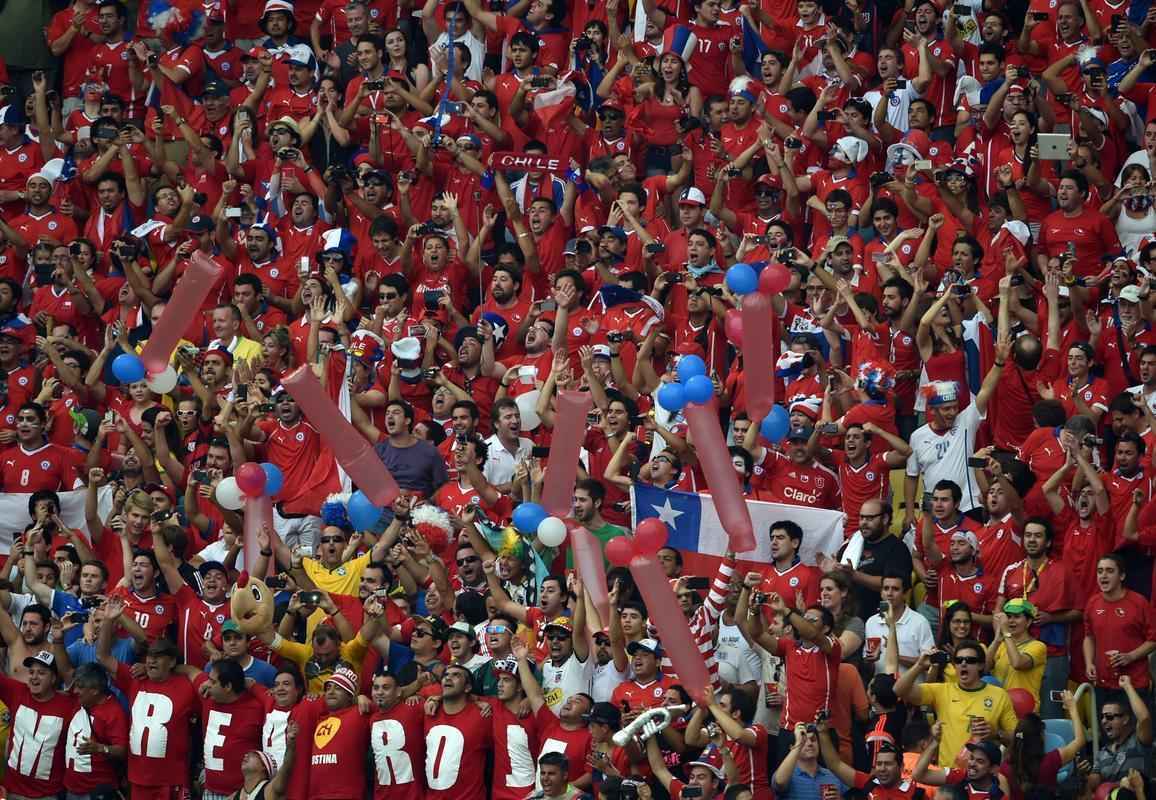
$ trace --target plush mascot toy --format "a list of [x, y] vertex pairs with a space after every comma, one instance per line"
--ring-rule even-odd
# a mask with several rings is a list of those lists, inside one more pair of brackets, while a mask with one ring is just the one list
[[239, 576], [231, 596], [231, 617], [237, 624], [240, 631], [248, 635], [254, 635], [271, 627], [274, 615], [274, 593], [264, 582], [243, 571]]

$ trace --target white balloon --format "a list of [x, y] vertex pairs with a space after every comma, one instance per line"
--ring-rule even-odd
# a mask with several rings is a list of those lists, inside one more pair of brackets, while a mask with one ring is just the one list
[[538, 540], [546, 547], [558, 547], [565, 541], [567, 533], [567, 529], [563, 520], [552, 516], [544, 519], [539, 525], [537, 531]]
[[245, 496], [238, 485], [234, 477], [226, 477], [216, 486], [216, 501], [223, 508], [230, 510], [240, 510], [245, 500]]
[[165, 370], [158, 374], [147, 377], [147, 384], [150, 390], [159, 394], [165, 394], [173, 390], [177, 384], [178, 380], [178, 374], [171, 364], [166, 366]]
[[521, 429], [524, 431], [531, 431], [536, 429], [540, 425], [540, 420], [536, 412], [536, 407], [539, 397], [539, 390], [535, 389], [518, 395], [515, 399], [521, 418]]

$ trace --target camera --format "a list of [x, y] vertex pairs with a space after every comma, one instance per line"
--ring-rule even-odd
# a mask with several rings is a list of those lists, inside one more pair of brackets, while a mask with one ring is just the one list
[[439, 303], [440, 299], [444, 293], [442, 290], [425, 290], [423, 294], [424, 306], [427, 311], [433, 312], [439, 310]]
[[754, 591], [751, 596], [751, 605], [760, 606], [766, 604], [768, 597], [767, 593], [759, 591]]
[[265, 579], [266, 586], [271, 589], [282, 589], [286, 588], [286, 578], [279, 576], [272, 576]]
[[740, 168], [734, 166], [725, 168], [725, 174], [729, 177], [733, 178], [741, 176], [742, 172]]
[[82, 608], [87, 608], [89, 609], [98, 607], [102, 605], [104, 601], [104, 598], [100, 596], [88, 596], [79, 598], [79, 602]]
[[440, 229], [432, 222], [424, 222], [418, 227], [417, 234], [419, 236], [426, 236], [438, 234], [440, 233]]
[[100, 125], [94, 127], [91, 132], [92, 138], [95, 139], [112, 140], [117, 138], [119, 132], [116, 127], [109, 125]]
[[869, 178], [869, 183], [874, 188], [879, 188], [895, 180], [889, 172], [875, 172]]
[[802, 149], [803, 143], [801, 139], [794, 137], [789, 137], [785, 140], [784, 145], [787, 149], [798, 150]]
[[295, 160], [297, 158], [298, 152], [297, 148], [285, 147], [279, 149], [276, 154], [278, 159], [285, 161]]
[[258, 404], [257, 409], [260, 412], [265, 413], [273, 411], [274, 404], [270, 402]]
[[81, 624], [88, 621], [90, 614], [90, 610], [80, 610], [66, 613], [62, 618], [63, 620]]
[[576, 38], [575, 43], [575, 49], [579, 51], [591, 49], [594, 45], [593, 41], [587, 36], [584, 34]]
[[370, 91], [382, 91], [385, 87], [385, 80], [373, 80], [371, 81], [365, 81], [364, 84], [365, 88]]
[[209, 473], [205, 470], [193, 470], [193, 480], [198, 483], [207, 484], [210, 480]]
[[702, 122], [699, 117], [683, 112], [680, 116], [677, 122], [679, 129], [685, 133], [695, 129], [702, 127]]
[[461, 102], [445, 101], [442, 106], [445, 112], [446, 113], [459, 115], [465, 113], [465, 104]]
[[957, 4], [952, 7], [952, 13], [958, 17], [972, 17], [973, 11], [971, 7], [964, 5]]
[[430, 381], [437, 377], [438, 372], [438, 368], [434, 367], [430, 367], [422, 370], [422, 374], [423, 380]]
[[907, 86], [907, 80], [901, 78], [895, 80], [896, 89], [905, 89]]
[[319, 606], [322, 598], [321, 592], [317, 591], [303, 591], [299, 593], [299, 598], [302, 605]]
[[1082, 445], [1086, 447], [1101, 447], [1104, 443], [1104, 438], [1090, 434], [1083, 436]]
[[620, 343], [624, 341], [625, 337], [624, 333], [617, 331], [612, 331], [607, 334], [607, 341], [611, 343]]
[[968, 457], [965, 462], [969, 468], [979, 468], [981, 469], [986, 467], [987, 463], [986, 459], [979, 457]]
[[934, 665], [939, 665], [943, 666], [948, 664], [951, 656], [945, 651], [938, 651], [930, 655], [930, 663]]
[[547, 88], [550, 84], [550, 78], [546, 76], [535, 76], [530, 79], [530, 84], [531, 88]]

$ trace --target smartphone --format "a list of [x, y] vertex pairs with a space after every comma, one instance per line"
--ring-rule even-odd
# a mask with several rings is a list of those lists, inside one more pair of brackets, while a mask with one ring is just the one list
[[556, 301], [552, 299], [546, 299], [540, 302], [540, 309], [544, 312], [551, 311], [556, 311], [557, 307]]
[[912, 164], [912, 168], [917, 171], [925, 171], [933, 169], [933, 163], [929, 160], [917, 160]]
[[282, 589], [286, 588], [286, 579], [279, 576], [271, 576], [264, 580], [266, 586], [272, 589]]
[[533, 88], [547, 88], [550, 84], [550, 78], [546, 76], [536, 76], [531, 78], [530, 85]]
[[242, 215], [242, 209], [239, 207], [230, 207], [225, 209], [225, 215], [226, 219], [239, 219]]
[[427, 311], [434, 312], [439, 311], [439, 301], [445, 291], [440, 290], [426, 290], [423, 292], [424, 306]]
[[314, 554], [314, 549], [312, 545], [300, 545], [298, 549], [299, 554], [303, 557], [312, 557]]
[[801, 140], [795, 137], [789, 137], [785, 140], [784, 144], [787, 149], [798, 150], [802, 149], [803, 143]]
[[890, 607], [888, 601], [881, 601], [878, 608], [878, 612], [880, 616], [886, 616], [888, 612]]
[[684, 582], [685, 588], [696, 591], [704, 591], [709, 589], [710, 585], [710, 579], [704, 576], [688, 577]]
[[1062, 703], [1064, 698], [1064, 692], [1062, 691], [1053, 690], [1049, 692], [1049, 699], [1053, 702]]
[[666, 251], [666, 246], [660, 242], [652, 242], [644, 246], [645, 251], [649, 254], [653, 255], [662, 253]]
[[151, 516], [151, 521], [158, 524], [167, 520], [171, 515], [171, 511], [156, 511]]
[[369, 91], [382, 91], [385, 87], [385, 80], [373, 80], [371, 81], [365, 81], [364, 84], [365, 88]]
[[825, 423], [819, 426], [819, 432], [824, 435], [837, 435], [839, 432], [839, 427], [837, 423], [831, 422], [829, 423]]
[[887, 263], [890, 259], [889, 254], [884, 252], [874, 252], [871, 257], [873, 262], [878, 263]]
[[1037, 11], [1031, 13], [1031, 18], [1038, 22], [1042, 22], [1048, 20], [1049, 16], [1048, 12], [1043, 12]]
[[240, 383], [235, 388], [235, 394], [237, 402], [246, 402], [248, 399], [248, 384]]
[[835, 120], [836, 116], [834, 112], [828, 111], [820, 111], [817, 115], [817, 120], [819, 124], [824, 124]]
[[301, 604], [304, 605], [316, 606], [320, 605], [322, 594], [318, 591], [302, 591], [299, 596]]
[[1114, 31], [1120, 28], [1124, 22], [1124, 15], [1120, 14], [1112, 14], [1111, 17], [1111, 29]]
[[206, 470], [193, 470], [193, 480], [198, 483], [207, 484], [211, 480], [209, 474]]
[[431, 381], [437, 376], [438, 372], [438, 368], [434, 367], [430, 367], [422, 370], [422, 374], [423, 380], [427, 381]]
[[950, 654], [945, 651], [938, 651], [931, 654], [930, 659], [929, 658], [931, 664], [944, 666], [948, 664], [950, 660]]
[[952, 8], [952, 13], [958, 17], [968, 17], [972, 16], [973, 12], [972, 8], [969, 6], [956, 4]]
[[600, 415], [596, 412], [589, 412], [586, 417], [586, 421], [588, 425], [597, 425], [600, 419]]
[[257, 405], [257, 411], [265, 413], [273, 411], [274, 404], [270, 402], [266, 403], [261, 403]]
[[407, 327], [407, 336], [420, 339], [425, 337], [425, 327], [421, 325], [411, 325]]
[[966, 459], [968, 468], [984, 468], [988, 465], [986, 459], [977, 457], [970, 457]]
[[533, 446], [531, 449], [531, 456], [535, 458], [548, 458], [550, 454], [550, 448], [542, 446]]
[[298, 276], [303, 277], [308, 276], [310, 271], [310, 259], [306, 255], [299, 258], [298, 267]]
[[442, 104], [445, 113], [461, 115], [465, 112], [465, 104], [462, 102], [451, 102], [447, 101]]

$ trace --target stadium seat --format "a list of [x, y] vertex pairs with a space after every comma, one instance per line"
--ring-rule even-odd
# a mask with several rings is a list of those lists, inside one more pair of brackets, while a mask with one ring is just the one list
[[1063, 718], [1061, 719], [1044, 719], [1045, 731], [1050, 734], [1055, 734], [1062, 738], [1064, 744], [1070, 742], [1074, 739], [1074, 731], [1072, 723], [1070, 719]]

